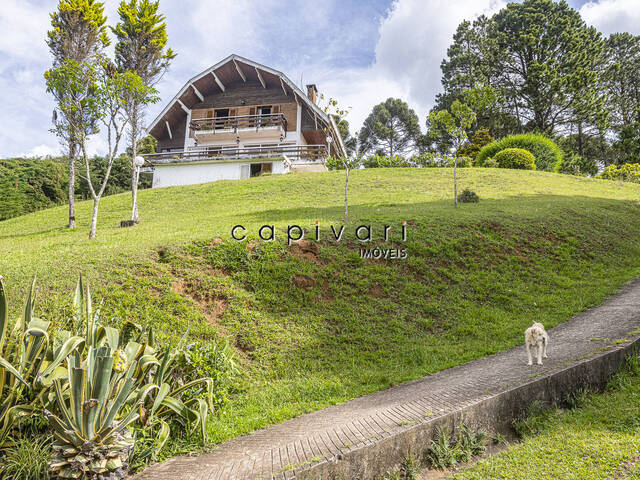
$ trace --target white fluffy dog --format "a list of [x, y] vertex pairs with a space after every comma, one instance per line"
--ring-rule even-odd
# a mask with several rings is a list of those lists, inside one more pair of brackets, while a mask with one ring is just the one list
[[542, 357], [547, 358], [547, 347], [549, 339], [544, 327], [541, 323], [535, 323], [525, 331], [525, 342], [528, 358], [528, 365], [532, 365], [531, 347], [536, 347], [537, 364], [542, 366]]

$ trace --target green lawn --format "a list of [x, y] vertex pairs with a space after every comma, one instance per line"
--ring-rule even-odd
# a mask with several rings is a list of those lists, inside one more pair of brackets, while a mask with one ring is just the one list
[[555, 409], [533, 417], [529, 421], [535, 430], [522, 442], [450, 478], [457, 480], [490, 479], [529, 480], [552, 479], [575, 480], [618, 479], [640, 479], [640, 366], [637, 358], [631, 361], [631, 368], [617, 375], [603, 394], [589, 396], [581, 407], [570, 411]]
[[[140, 192], [142, 224], [122, 230], [118, 223], [129, 216], [129, 195], [119, 195], [103, 199], [97, 241], [87, 241], [91, 204], [78, 204], [79, 229], [67, 231], [63, 206], [0, 223], [0, 272], [8, 285], [13, 314], [17, 315], [30, 276], [39, 275], [41, 315], [61, 322], [68, 313], [70, 294], [79, 272], [86, 272], [98, 297], [105, 300], [103, 315], [116, 323], [127, 318], [156, 328], [161, 339], [175, 339], [189, 328], [193, 340], [229, 339], [246, 374], [235, 388], [228, 406], [209, 427], [213, 439], [218, 442], [297, 415], [337, 403], [520, 344], [523, 330], [535, 319], [551, 327], [600, 302], [640, 271], [640, 185], [604, 181], [540, 172], [481, 169], [459, 169], [459, 186], [474, 189], [483, 200], [478, 204], [451, 205], [452, 173], [450, 169], [377, 169], [352, 172], [349, 219], [343, 243], [330, 242], [329, 226], [342, 224], [344, 172], [264, 177], [248, 180]], [[380, 239], [383, 224], [393, 225], [391, 246], [398, 247], [400, 221], [408, 221], [407, 260], [362, 260], [353, 231], [360, 224], [373, 224], [377, 235], [371, 246], [386, 246]], [[283, 228], [295, 223], [311, 230], [319, 220], [323, 238], [316, 253], [285, 246]], [[280, 240], [268, 244], [254, 239], [262, 224], [275, 224]], [[242, 244], [229, 240], [232, 226], [244, 224], [254, 238]], [[476, 324], [490, 325], [478, 331]]]

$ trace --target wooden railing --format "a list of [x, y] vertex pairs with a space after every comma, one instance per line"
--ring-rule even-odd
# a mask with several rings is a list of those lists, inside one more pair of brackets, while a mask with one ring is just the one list
[[287, 131], [287, 121], [285, 117], [282, 113], [277, 113], [273, 114], [243, 115], [200, 119], [191, 120], [190, 127], [192, 132], [202, 134], [214, 134], [220, 131], [231, 131], [236, 132], [240, 129], [254, 129], [259, 130], [260, 128], [273, 127], [280, 127], [284, 133]]
[[208, 147], [199, 147], [183, 150], [161, 153], [144, 155], [145, 160], [151, 164], [164, 164], [212, 161], [226, 161], [234, 159], [268, 158], [273, 157], [286, 157], [292, 161], [300, 160], [319, 161], [327, 158], [327, 147], [323, 145], [281, 145], [270, 147], [251, 147], [239, 148], [214, 146]]

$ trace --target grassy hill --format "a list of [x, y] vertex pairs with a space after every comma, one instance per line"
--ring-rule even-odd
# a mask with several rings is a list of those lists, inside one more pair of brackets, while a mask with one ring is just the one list
[[[97, 241], [87, 241], [91, 204], [78, 204], [79, 229], [67, 231], [64, 206], [0, 222], [0, 275], [5, 276], [15, 316], [31, 275], [39, 275], [41, 314], [62, 323], [69, 311], [70, 294], [78, 273], [86, 272], [98, 297], [105, 300], [103, 315], [115, 322], [127, 319], [154, 326], [162, 339], [174, 339], [189, 328], [191, 338], [203, 341], [227, 338], [236, 352], [245, 375], [232, 392], [230, 404], [208, 428], [217, 442], [295, 416], [520, 344], [523, 330], [535, 319], [550, 327], [599, 302], [640, 271], [640, 185], [537, 172], [485, 169], [459, 169], [459, 185], [475, 190], [483, 201], [453, 209], [451, 169], [377, 169], [352, 172], [351, 207], [343, 241], [337, 244], [330, 239], [329, 225], [342, 225], [344, 172], [280, 176], [140, 192], [142, 224], [132, 229], [119, 229], [119, 221], [128, 217], [129, 195], [117, 195], [103, 199]], [[353, 230], [360, 224], [374, 225], [375, 238], [370, 247], [407, 247], [407, 260], [362, 260]], [[312, 230], [319, 220], [323, 238], [319, 244], [286, 247], [284, 229], [293, 223]], [[257, 229], [263, 224], [275, 225], [279, 241], [257, 242]], [[231, 227], [242, 223], [253, 237], [241, 244], [229, 239]], [[399, 242], [400, 221], [408, 221], [407, 243]], [[385, 244], [380, 237], [384, 225], [391, 225], [392, 242]]]

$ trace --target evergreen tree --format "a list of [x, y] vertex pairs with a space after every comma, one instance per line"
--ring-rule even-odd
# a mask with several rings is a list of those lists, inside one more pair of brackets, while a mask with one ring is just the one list
[[360, 150], [361, 154], [381, 152], [390, 158], [396, 155], [406, 155], [416, 148], [420, 133], [419, 120], [417, 115], [403, 100], [390, 98], [383, 103], [376, 105], [371, 113], [366, 119], [359, 134]]
[[[171, 60], [177, 55], [167, 46], [168, 40], [165, 18], [162, 14], [158, 13], [159, 1], [144, 0], [121, 1], [118, 12], [121, 21], [112, 29], [117, 39], [115, 50], [115, 58], [116, 64], [121, 71], [127, 70], [136, 73], [147, 87], [152, 88], [157, 84], [170, 65]], [[131, 188], [132, 192], [132, 211], [131, 220], [139, 221], [137, 195], [137, 169], [134, 160], [138, 153], [137, 148], [140, 135], [143, 130], [142, 125], [144, 118], [144, 107], [134, 95], [126, 99], [126, 109], [130, 118], [129, 133], [129, 143], [132, 154]]]
[[610, 113], [612, 130], [615, 136], [613, 146], [616, 156], [616, 163], [635, 163], [640, 162], [640, 37], [626, 33], [612, 34], [606, 41], [606, 59], [605, 72], [603, 78], [603, 87], [607, 93], [607, 106]]
[[598, 99], [598, 69], [603, 53], [603, 42], [600, 34], [595, 28], [587, 26], [577, 11], [568, 6], [565, 0], [558, 2], [551, 0], [526, 0], [521, 4], [511, 3], [494, 17], [496, 24], [498, 46], [501, 59], [501, 76], [509, 97], [514, 99], [515, 115], [526, 129], [551, 134], [557, 128], [578, 121], [591, 121], [602, 116], [604, 106]]

